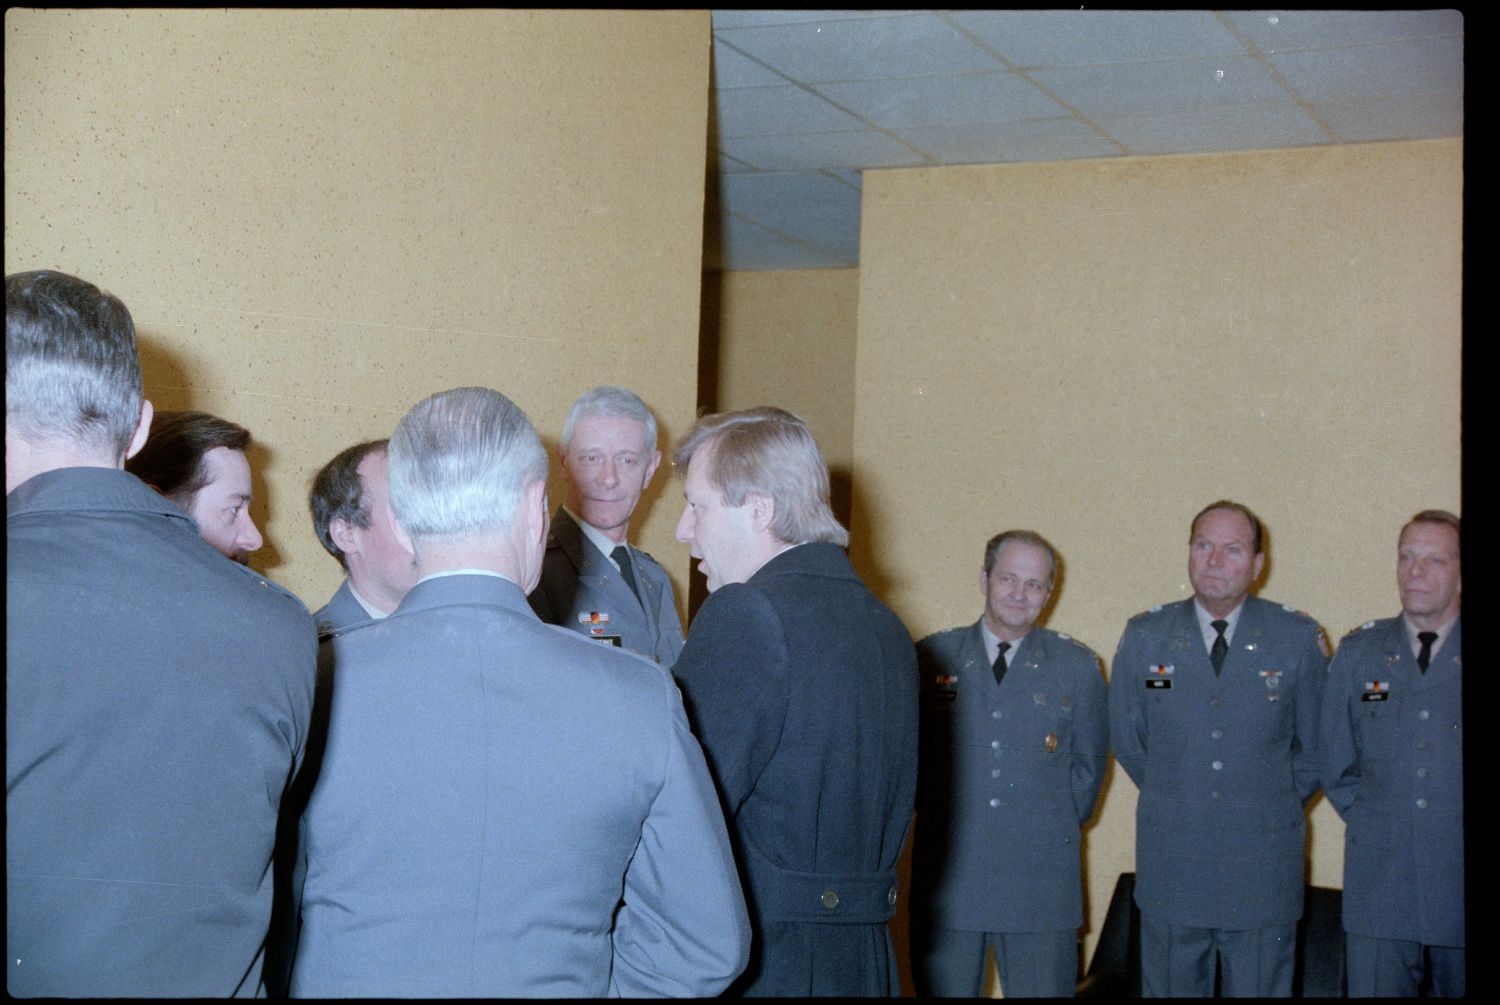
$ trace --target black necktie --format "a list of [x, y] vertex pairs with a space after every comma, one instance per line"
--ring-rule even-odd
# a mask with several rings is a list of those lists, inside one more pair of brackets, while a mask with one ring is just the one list
[[1004, 641], [999, 641], [998, 646], [997, 655], [992, 667], [993, 672], [996, 684], [999, 685], [1004, 677], [1007, 667], [1005, 655], [1009, 648], [1011, 648], [1011, 643]]
[[1417, 637], [1421, 644], [1420, 650], [1417, 657], [1417, 661], [1420, 671], [1425, 674], [1430, 662], [1432, 645], [1437, 640], [1437, 632], [1419, 632]]
[[1228, 651], [1228, 646], [1224, 634], [1228, 626], [1228, 621], [1222, 619], [1218, 619], [1211, 622], [1211, 626], [1216, 630], [1217, 636], [1210, 651], [1210, 659], [1216, 675], [1220, 673], [1223, 663]]
[[621, 576], [639, 602], [640, 597], [634, 576], [627, 548], [623, 544], [615, 547], [610, 555], [618, 565]]

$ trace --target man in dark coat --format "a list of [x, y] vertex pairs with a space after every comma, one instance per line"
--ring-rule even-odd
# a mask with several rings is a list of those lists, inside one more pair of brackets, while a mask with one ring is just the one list
[[686, 508], [676, 534], [700, 561], [711, 595], [693, 622], [684, 652], [674, 668], [725, 808], [754, 928], [751, 963], [731, 992], [779, 996], [896, 994], [900, 989], [888, 926], [898, 898], [896, 869], [912, 814], [916, 782], [917, 682], [914, 646], [902, 623], [862, 584], [843, 550], [848, 535], [829, 510], [827, 466], [804, 422], [777, 408], [703, 417], [678, 449], [674, 461], [685, 476]]

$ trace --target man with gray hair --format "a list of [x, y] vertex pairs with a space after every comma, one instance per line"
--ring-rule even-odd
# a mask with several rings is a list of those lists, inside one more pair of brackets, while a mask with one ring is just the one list
[[676, 451], [675, 464], [685, 475], [686, 506], [676, 534], [698, 560], [712, 593], [699, 611], [675, 669], [696, 732], [703, 744], [731, 827], [756, 935], [749, 966], [734, 992], [775, 996], [882, 996], [900, 993], [896, 960], [887, 926], [898, 898], [897, 868], [915, 801], [917, 747], [917, 672], [912, 640], [901, 622], [861, 582], [843, 549], [849, 536], [830, 511], [828, 468], [806, 424], [782, 409], [764, 407], [700, 418]]
[[565, 503], [556, 511], [539, 584], [529, 599], [540, 618], [601, 642], [630, 649], [671, 667], [682, 649], [683, 637], [670, 576], [649, 554], [628, 544], [629, 521], [660, 463], [656, 419], [637, 395], [623, 388], [602, 385], [586, 392], [574, 402], [563, 428], [557, 455], [567, 484]]
[[75, 277], [41, 270], [6, 277], [7, 669], [6, 673], [7, 989], [14, 997], [222, 997], [257, 994], [274, 892], [271, 864], [279, 807], [308, 740], [316, 646], [311, 617], [296, 597], [247, 568], [228, 561], [202, 538], [187, 513], [121, 469], [147, 440], [153, 409], [143, 396], [133, 320], [120, 300]]
[[387, 439], [359, 443], [340, 452], [317, 472], [309, 493], [309, 504], [315, 532], [321, 544], [345, 571], [346, 578], [329, 602], [313, 615], [321, 633], [334, 632], [362, 620], [384, 618], [394, 610], [416, 579], [414, 558], [397, 539], [388, 505]]
[[1073, 997], [1078, 977], [1078, 928], [1082, 924], [1081, 829], [1093, 814], [1106, 767], [1109, 729], [1106, 687], [1096, 655], [1080, 642], [1037, 625], [1052, 596], [1058, 570], [1055, 549], [1035, 531], [1009, 530], [989, 539], [978, 579], [985, 606], [979, 622], [931, 635], [917, 644], [923, 702], [917, 825], [913, 852], [912, 965], [919, 996], [978, 997], [990, 950], [1006, 997]]
[[302, 822], [305, 872], [300, 940], [290, 979], [292, 995], [318, 997], [484, 997], [713, 996], [745, 966], [750, 930], [721, 812], [670, 673], [643, 658], [596, 645], [538, 620], [525, 598], [540, 574], [547, 533], [547, 456], [526, 415], [503, 395], [483, 388], [460, 388], [423, 399], [400, 421], [389, 446], [390, 501], [397, 535], [416, 557], [418, 580], [389, 618], [350, 627], [329, 640], [334, 694], [320, 773]]

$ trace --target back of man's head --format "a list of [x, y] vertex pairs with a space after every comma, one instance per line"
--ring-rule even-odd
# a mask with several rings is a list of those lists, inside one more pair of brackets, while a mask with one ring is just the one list
[[152, 421], [147, 445], [126, 463], [126, 469], [165, 496], [188, 508], [193, 496], [208, 483], [209, 473], [202, 461], [209, 451], [220, 447], [243, 453], [250, 447], [251, 436], [248, 430], [237, 424], [205, 412], [187, 410], [157, 412]]
[[141, 418], [142, 384], [133, 320], [122, 301], [77, 277], [50, 271], [35, 271], [6, 276], [6, 424], [8, 436], [16, 436], [37, 447], [56, 443], [95, 454], [104, 462], [117, 467], [129, 448]]
[[357, 444], [343, 450], [320, 469], [315, 476], [309, 492], [309, 505], [316, 535], [326, 551], [347, 568], [344, 554], [333, 538], [329, 525], [336, 519], [341, 519], [355, 527], [368, 528], [372, 517], [365, 487], [357, 469], [368, 456], [387, 451], [389, 440], [381, 439]]
[[774, 500], [775, 510], [770, 529], [777, 540], [790, 544], [825, 542], [846, 546], [849, 534], [833, 514], [830, 504], [830, 482], [827, 464], [808, 426], [794, 414], [770, 405], [740, 411], [703, 416], [684, 438], [674, 455], [673, 464], [685, 473], [695, 453], [706, 446], [710, 470], [706, 472], [709, 483], [719, 489], [727, 506], [741, 506], [749, 495], [759, 495]]
[[417, 543], [430, 538], [454, 538], [509, 530], [526, 487], [548, 477], [548, 457], [527, 415], [504, 395], [486, 388], [466, 387], [437, 393], [416, 404], [400, 421], [389, 443], [389, 500], [399, 526]]

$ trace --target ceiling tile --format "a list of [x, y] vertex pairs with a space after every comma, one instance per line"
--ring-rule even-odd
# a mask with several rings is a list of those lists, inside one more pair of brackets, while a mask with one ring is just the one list
[[1061, 114], [1067, 110], [1020, 75], [1012, 73], [989, 73], [976, 75], [909, 78], [815, 85], [818, 92], [872, 123], [885, 127], [924, 126], [1009, 122]]
[[1430, 93], [1463, 94], [1463, 40], [1448, 38], [1430, 38], [1397, 43], [1282, 53], [1269, 57], [1269, 61], [1305, 99], [1313, 101], [1396, 96], [1406, 97]]
[[1138, 116], [1111, 116], [1096, 120], [1099, 126], [1126, 146], [1132, 155], [1186, 153], [1262, 149], [1311, 145], [1329, 142], [1329, 137], [1303, 109], [1289, 101], [1281, 104], [1243, 106]]
[[833, 132], [813, 134], [748, 137], [720, 139], [718, 148], [731, 156], [767, 171], [813, 171], [877, 167], [898, 167], [921, 166], [932, 162], [921, 154], [882, 133], [872, 130], [849, 132]]
[[1294, 11], [1232, 12], [1224, 15], [1264, 53], [1399, 41], [1436, 36], [1463, 36], [1464, 16], [1455, 10], [1401, 11]]
[[1001, 68], [994, 59], [934, 14], [910, 15], [838, 20], [718, 31], [716, 37], [784, 74], [808, 83], [993, 71]]
[[1330, 125], [1339, 141], [1354, 142], [1405, 139], [1423, 139], [1462, 136], [1464, 121], [1462, 101], [1446, 94], [1398, 98], [1378, 98], [1316, 103], [1313, 108]]
[[873, 9], [859, 10], [819, 9], [793, 10], [747, 9], [743, 10], [714, 10], [712, 14], [713, 30], [744, 27], [753, 27], [819, 21], [876, 17], [886, 17], [894, 15], [925, 13], [919, 10], [879, 10]]
[[900, 129], [897, 134], [936, 156], [945, 164], [964, 164], [1059, 160], [1116, 156], [1123, 152], [1119, 146], [1077, 118], [1058, 118], [996, 125], [987, 124]]
[[762, 66], [753, 60], [726, 46], [713, 46], [713, 78], [715, 91], [722, 91], [735, 88], [775, 86], [785, 86], [789, 83], [786, 78]]
[[1066, 11], [967, 11], [946, 15], [949, 20], [969, 31], [1017, 67], [1050, 67], [1139, 62], [1198, 56], [1243, 55], [1246, 49], [1212, 13], [1200, 11], [1158, 12]]
[[1073, 67], [1033, 71], [1030, 76], [1089, 118], [1106, 115], [1138, 114], [1157, 111], [1190, 111], [1284, 100], [1289, 97], [1264, 68], [1250, 57], [1226, 57], [1218, 59], [1191, 59], [1091, 67]]
[[798, 133], [860, 129], [864, 124], [821, 98], [799, 87], [785, 86], [768, 88], [740, 88], [718, 93], [715, 100], [718, 138], [750, 136], [774, 136], [793, 132]]

